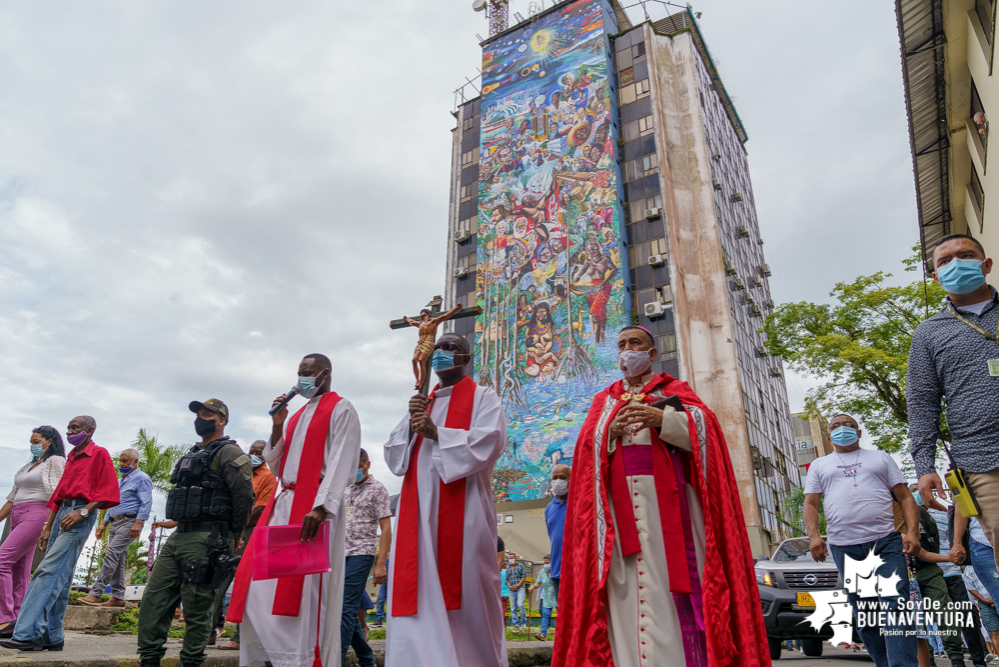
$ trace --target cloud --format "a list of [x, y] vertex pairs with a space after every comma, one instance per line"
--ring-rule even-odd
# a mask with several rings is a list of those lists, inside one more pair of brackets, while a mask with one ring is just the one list
[[[217, 396], [233, 410], [231, 434], [245, 445], [268, 434], [270, 400], [293, 384], [300, 356], [319, 350], [334, 359], [335, 388], [357, 406], [376, 475], [397, 491], [380, 456], [380, 445], [403, 414], [411, 388], [409, 361], [416, 331], [390, 331], [387, 323], [444, 291], [453, 91], [480, 64], [475, 35], [487, 26], [465, 3], [352, 3], [176, 2], [59, 4], [43, 1], [0, 6], [0, 74], [5, 90], [0, 119], [0, 373], [0, 436], [6, 461], [20, 462], [32, 427], [48, 422], [62, 429], [75, 414], [90, 413], [100, 422], [95, 441], [117, 452], [144, 426], [170, 444], [195, 440], [188, 401]], [[752, 139], [747, 145], [769, 262], [777, 271], [775, 299], [823, 299], [836, 279], [895, 266], [915, 240], [914, 200], [892, 8], [856, 2], [825, 7], [809, 3], [726, 3], [704, 0], [703, 32]], [[0, 486], [11, 483], [14, 466], [4, 466]], [[844, 31], [842, 16], [864, 15]]]

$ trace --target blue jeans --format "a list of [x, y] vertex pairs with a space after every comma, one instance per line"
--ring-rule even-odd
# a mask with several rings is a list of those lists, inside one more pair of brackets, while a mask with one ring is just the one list
[[999, 599], [999, 572], [997, 572], [993, 548], [989, 545], [980, 543], [974, 540], [970, 540], [970, 561], [978, 578], [986, 588], [991, 599], [995, 600]]
[[[385, 607], [387, 601], [388, 581], [387, 579], [386, 582], [380, 585], [376, 601], [376, 618], [379, 623], [385, 623], [386, 618]], [[386, 569], [388, 569], [390, 564], [390, 559], [386, 558]]]
[[375, 667], [373, 652], [365, 640], [358, 616], [358, 611], [361, 605], [362, 596], [368, 576], [375, 561], [374, 555], [347, 556], [345, 566], [345, 578], [341, 624], [341, 665], [345, 660], [348, 648], [353, 647], [358, 663], [362, 667]]
[[511, 622], [514, 627], [522, 624], [526, 625], [528, 621], [524, 605], [526, 589], [523, 584], [521, 587], [515, 590], [510, 591]]
[[546, 637], [550, 625], [553, 608], [548, 606], [543, 600], [539, 603], [541, 610], [541, 628], [540, 633]]
[[[70, 588], [77, 561], [96, 521], [97, 515], [96, 510], [67, 530], [62, 530], [59, 525], [62, 518], [73, 511], [73, 507], [60, 507], [54, 519], [45, 555], [29, 584], [17, 621], [13, 638], [19, 641], [32, 642], [40, 639], [45, 646], [56, 644], [64, 640], [63, 619], [69, 598]], [[82, 507], [87, 503], [80, 501], [75, 506]]]
[[[864, 560], [871, 550], [883, 559], [884, 564], [877, 570], [877, 574], [886, 577], [896, 574], [900, 579], [896, 587], [896, 596], [881, 596], [880, 601], [888, 604], [888, 610], [896, 609], [900, 598], [907, 602], [909, 598], [909, 583], [905, 557], [902, 551], [902, 538], [896, 531], [874, 542], [848, 546], [828, 545], [840, 574], [844, 575], [844, 557], [848, 555], [855, 560]], [[855, 626], [871, 658], [878, 667], [917, 667], [918, 663], [915, 627], [910, 626], [891, 625], [883, 629], [887, 631], [898, 631], [899, 634], [882, 635], [881, 628]], [[856, 624], [856, 594], [848, 593], [849, 601], [854, 604], [854, 616]]]

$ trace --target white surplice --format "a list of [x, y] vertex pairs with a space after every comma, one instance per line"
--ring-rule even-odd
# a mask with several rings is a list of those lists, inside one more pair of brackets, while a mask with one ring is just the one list
[[[629, 494], [631, 498], [641, 551], [626, 557], [622, 556], [619, 534], [615, 536], [607, 584], [608, 606], [608, 632], [615, 667], [686, 667], [686, 662], [677, 609], [669, 589], [669, 577], [654, 475], [627, 475]], [[687, 451], [691, 449], [687, 414], [678, 412], [667, 406], [664, 410], [663, 422], [658, 434], [663, 441]], [[705, 534], [703, 513], [693, 485], [687, 483], [686, 492], [699, 574], [703, 577]], [[622, 437], [621, 446], [652, 445], [650, 428]], [[624, 390], [636, 393], [654, 377], [650, 372], [637, 386], [625, 382]], [[606, 416], [619, 401], [609, 395], [604, 408]], [[608, 449], [613, 452], [617, 442], [608, 442]]]
[[[499, 398], [492, 389], [476, 386], [471, 426], [469, 431], [444, 427], [452, 388], [438, 388], [430, 417], [437, 428], [439, 441], [424, 439], [418, 455], [419, 524], [418, 531], [418, 614], [407, 616], [391, 616], [394, 571], [390, 572], [388, 628], [385, 667], [506, 667], [507, 659], [500, 592], [500, 573], [497, 564], [497, 536], [494, 499], [491, 483], [493, 467], [506, 445], [506, 421]], [[441, 480], [449, 483], [466, 478], [465, 514], [464, 519], [461, 609], [450, 611], [446, 609], [437, 568], [438, 505]], [[386, 462], [393, 473], [401, 477], [407, 472], [416, 435], [410, 433], [408, 414], [394, 430], [384, 448]], [[398, 527], [393, 533], [392, 554], [398, 554], [396, 543], [399, 535]], [[390, 565], [394, 569], [398, 561], [393, 558]]]
[[[342, 500], [345, 489], [354, 482], [360, 450], [360, 424], [355, 410], [348, 400], [341, 398], [332, 412], [317, 495], [309, 509], [322, 505], [329, 512], [331, 573], [305, 576], [299, 615], [295, 617], [272, 615], [277, 579], [251, 581], [246, 600], [240, 639], [240, 665], [258, 667], [268, 661], [275, 667], [312, 667], [318, 626], [322, 628], [320, 646], [323, 666], [340, 665], [340, 625], [344, 579], [346, 514], [342, 511]], [[286, 525], [289, 521], [295, 490], [282, 488], [296, 482], [306, 434], [321, 397], [317, 396], [310, 401], [297, 423], [279, 483], [278, 494], [267, 525]], [[274, 472], [278, 470], [284, 453], [289, 419], [285, 423], [283, 436], [275, 446], [267, 445], [262, 456]], [[322, 609], [320, 613], [320, 579], [322, 594]]]

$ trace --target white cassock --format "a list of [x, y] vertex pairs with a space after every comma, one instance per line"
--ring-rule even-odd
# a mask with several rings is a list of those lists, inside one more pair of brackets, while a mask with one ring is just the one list
[[[506, 421], [499, 398], [492, 389], [476, 386], [470, 430], [444, 428], [452, 388], [437, 389], [430, 418], [437, 427], [439, 442], [424, 438], [418, 457], [419, 523], [418, 542], [418, 613], [408, 616], [391, 616], [394, 587], [390, 585], [388, 593], [389, 608], [385, 667], [506, 667], [507, 659], [500, 593], [500, 574], [497, 562], [497, 540], [495, 504], [491, 483], [493, 467], [506, 445]], [[449, 483], [466, 478], [461, 608], [450, 612], [446, 608], [437, 567], [438, 502], [441, 482]], [[402, 476], [407, 472], [416, 435], [410, 433], [410, 418], [408, 414], [394, 430], [384, 448], [386, 463], [395, 475]], [[393, 532], [392, 554], [397, 554], [398, 530]]]
[[[317, 633], [317, 613], [322, 631], [320, 645], [323, 665], [330, 667], [340, 664], [340, 625], [344, 579], [346, 515], [340, 510], [344, 490], [354, 482], [360, 450], [360, 422], [350, 401], [341, 398], [332, 412], [317, 497], [310, 507], [324, 506], [330, 514], [330, 537], [331, 573], [305, 576], [300, 610], [297, 617], [271, 615], [278, 579], [250, 581], [240, 633], [240, 666], [261, 666], [267, 660], [275, 667], [312, 667]], [[295, 483], [307, 431], [321, 396], [311, 399], [295, 428], [272, 511], [267, 525], [286, 525], [289, 521], [295, 490], [282, 488]], [[273, 472], [279, 469], [286, 444], [284, 435], [275, 446], [267, 445], [262, 456]], [[320, 580], [322, 580], [322, 609], [320, 613]], [[287, 434], [288, 419], [283, 435]]]
[[[669, 575], [654, 475], [626, 475], [630, 496], [634, 503], [634, 515], [641, 549], [639, 553], [623, 557], [619, 537], [616, 533], [608, 577], [608, 631], [612, 655], [616, 667], [687, 667], [677, 608], [669, 588]], [[705, 529], [702, 508], [692, 485], [687, 483], [686, 488], [698, 573], [703, 580], [705, 545]], [[691, 448], [687, 415], [666, 407], [659, 435], [662, 440], [687, 451]], [[650, 429], [644, 429], [635, 434], [623, 436], [621, 446], [652, 445]], [[650, 373], [637, 385], [624, 384], [625, 391], [638, 392], [654, 377]], [[612, 410], [618, 401], [609, 395], [604, 414]], [[608, 445], [611, 450], [617, 444], [612, 441]]]

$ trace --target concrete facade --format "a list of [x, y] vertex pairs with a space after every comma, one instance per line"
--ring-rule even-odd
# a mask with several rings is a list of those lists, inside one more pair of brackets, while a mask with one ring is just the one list
[[[801, 485], [781, 360], [769, 356], [758, 331], [773, 306], [744, 145], [746, 134], [714, 66], [692, 14], [686, 10], [660, 21], [631, 26], [626, 24], [610, 40], [615, 59], [623, 186], [622, 202], [626, 215], [632, 318], [655, 333], [662, 357], [653, 370], [670, 373], [689, 383], [718, 416], [728, 444], [753, 553], [766, 556], [790, 532], [779, 516], [784, 495]], [[478, 145], [479, 98], [458, 106], [453, 141], [452, 195], [446, 303], [474, 302], [476, 200], [460, 201], [457, 192], [478, 174], [468, 153]], [[497, 513], [513, 515], [512, 525], [501, 519], [500, 530], [510, 549], [529, 560], [539, 559], [547, 550], [542, 500], [497, 506]], [[657, 301], [663, 314], [646, 317], [646, 305]], [[459, 323], [452, 331], [472, 337], [470, 326]], [[457, 265], [470, 270], [467, 278], [452, 277]], [[651, 254], [665, 257], [665, 265], [649, 265]], [[465, 242], [455, 240], [460, 231], [471, 235]], [[633, 171], [636, 159], [645, 170]], [[579, 397], [584, 406], [590, 397]]]
[[834, 449], [829, 436], [827, 420], [816, 411], [791, 414], [791, 419], [795, 440], [796, 459], [799, 467], [800, 478], [804, 479], [807, 473], [806, 466], [817, 458], [833, 453]]

